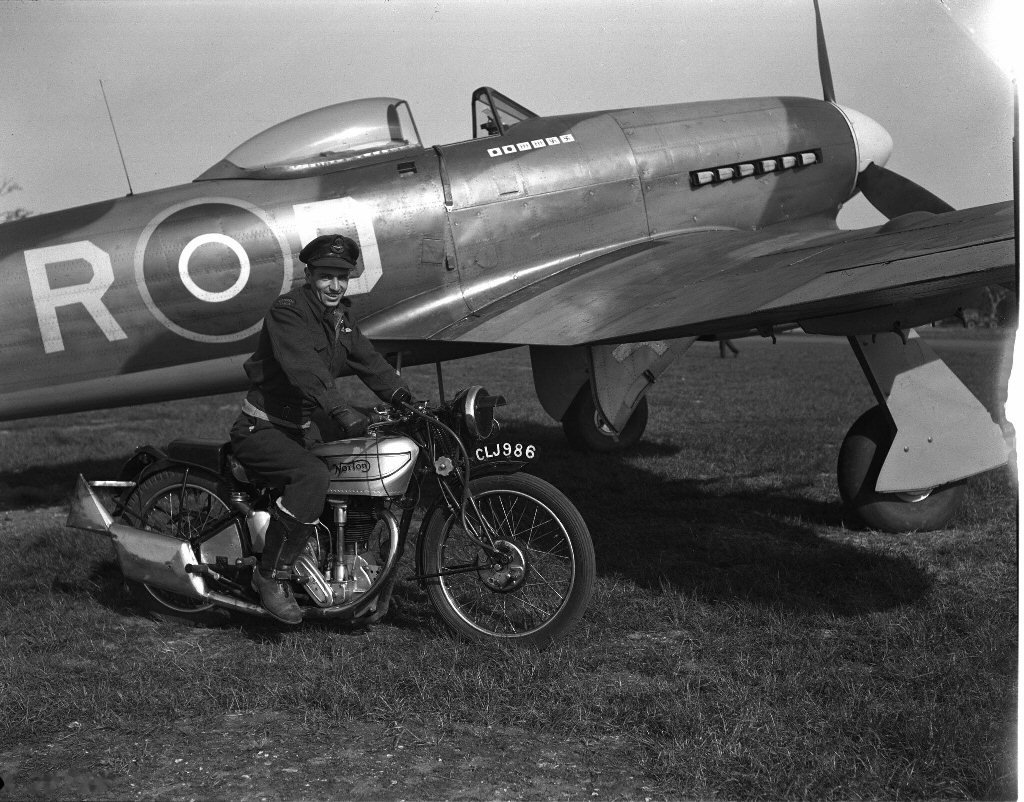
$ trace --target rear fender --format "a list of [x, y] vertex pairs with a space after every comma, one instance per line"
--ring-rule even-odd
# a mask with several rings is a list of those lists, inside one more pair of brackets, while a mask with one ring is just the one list
[[169, 460], [164, 452], [151, 445], [137, 447], [132, 457], [127, 460], [122, 467], [118, 479], [124, 481], [139, 481], [151, 472], [151, 467], [158, 463], [165, 463]]
[[120, 479], [140, 483], [153, 474], [160, 471], [173, 468], [185, 468], [192, 472], [202, 473], [214, 479], [223, 478], [219, 472], [211, 470], [210, 466], [195, 460], [173, 458], [154, 446], [147, 445], [137, 448], [135, 454], [125, 464], [121, 470]]
[[122, 467], [119, 478], [123, 481], [132, 483], [118, 496], [113, 513], [116, 518], [124, 514], [134, 490], [151, 476], [163, 470], [186, 468], [190, 474], [201, 473], [215, 480], [220, 479], [219, 475], [212, 472], [206, 467], [195, 463], [172, 459], [163, 451], [151, 445], [137, 447], [134, 455]]
[[167, 463], [167, 457], [163, 452], [151, 445], [145, 445], [136, 448], [134, 454], [122, 465], [116, 481], [124, 485], [124, 489], [112, 499], [113, 505], [112, 513], [115, 518], [120, 518], [123, 514], [131, 497], [139, 483], [162, 464]]

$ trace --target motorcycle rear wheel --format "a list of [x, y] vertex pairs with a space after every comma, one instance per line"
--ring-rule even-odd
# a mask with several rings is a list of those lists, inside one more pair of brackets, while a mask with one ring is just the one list
[[[542, 648], [575, 627], [592, 598], [596, 571], [594, 549], [585, 521], [569, 500], [552, 485], [532, 475], [521, 474], [489, 476], [473, 480], [470, 485], [479, 509], [499, 539], [511, 544], [510, 551], [526, 557], [525, 578], [498, 591], [484, 582], [501, 575], [485, 552], [466, 535], [460, 515], [434, 514], [424, 535], [422, 574], [443, 574], [427, 580], [428, 598], [444, 622], [456, 632], [474, 640], [501, 639], [527, 646]], [[468, 513], [471, 521], [477, 520], [475, 513]]]
[[[228, 493], [222, 482], [201, 472], [179, 468], [173, 468], [157, 472], [140, 483], [127, 504], [125, 519], [132, 526], [175, 536], [193, 544], [209, 523], [231, 514], [227, 501]], [[181, 595], [144, 583], [126, 579], [125, 583], [133, 597], [148, 610], [197, 623], [212, 623], [224, 621], [229, 615], [210, 602]], [[201, 562], [198, 547], [194, 547], [197, 562]]]

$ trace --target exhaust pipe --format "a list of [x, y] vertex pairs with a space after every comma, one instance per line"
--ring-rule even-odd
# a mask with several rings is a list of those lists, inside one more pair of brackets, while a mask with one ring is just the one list
[[70, 527], [107, 534], [111, 537], [122, 573], [126, 579], [150, 585], [194, 599], [208, 599], [208, 593], [203, 576], [189, 573], [185, 567], [199, 563], [190, 544], [173, 536], [137, 528], [115, 522], [84, 477], [79, 475], [66, 524]]
[[261, 606], [214, 591], [208, 591], [204, 593], [204, 598], [222, 607], [238, 610], [249, 614], [266, 617], [270, 617], [269, 612]]
[[[171, 535], [140, 529], [116, 522], [96, 495], [92, 487], [126, 486], [125, 483], [99, 482], [92, 484], [79, 475], [65, 526], [108, 535], [112, 540], [121, 570], [125, 578], [194, 599], [211, 602], [219, 606], [265, 617], [270, 615], [263, 607], [207, 588], [202, 571], [188, 569], [202, 565], [189, 543]], [[349, 615], [360, 605], [370, 608], [380, 600], [376, 593], [368, 600], [360, 594], [342, 605], [325, 608], [303, 607], [304, 616], [322, 618]], [[390, 554], [383, 572], [391, 570], [397, 557], [398, 525], [393, 515], [386, 514], [384, 518], [390, 534]]]
[[188, 597], [199, 599], [208, 598], [204, 578], [200, 575], [192, 574], [185, 570], [187, 566], [199, 564], [190, 543], [171, 536], [114, 523], [109, 530], [121, 569], [126, 579], [153, 586]]

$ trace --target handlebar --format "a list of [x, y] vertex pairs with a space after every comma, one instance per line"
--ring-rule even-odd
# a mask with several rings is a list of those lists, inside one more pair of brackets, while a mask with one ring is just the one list
[[431, 417], [436, 415], [436, 409], [431, 409], [427, 400], [413, 403], [402, 402], [398, 405], [383, 403], [374, 406], [368, 413], [369, 420], [368, 429], [375, 430], [387, 425], [405, 423], [412, 419], [417, 413]]
[[[444, 422], [438, 414], [452, 405], [442, 403], [432, 407], [426, 400], [412, 403], [400, 401], [397, 405], [382, 403], [372, 408], [368, 430], [375, 432], [387, 426], [409, 423], [413, 418], [424, 418], [429, 424], [437, 426], [446, 431], [451, 437], [454, 445], [461, 454], [461, 473], [462, 487], [461, 496], [456, 500], [466, 535], [489, 554], [496, 553], [492, 542], [498, 537], [496, 533], [486, 531], [488, 527], [485, 516], [480, 514], [470, 489], [471, 469], [470, 456], [460, 436]], [[506, 403], [503, 396], [482, 396], [479, 401], [483, 407], [501, 406]], [[485, 530], [479, 537], [467, 514], [470, 507], [476, 510], [476, 520]]]

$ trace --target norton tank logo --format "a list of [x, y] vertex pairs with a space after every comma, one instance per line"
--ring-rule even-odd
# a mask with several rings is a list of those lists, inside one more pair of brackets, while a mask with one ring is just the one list
[[278, 296], [290, 290], [293, 263], [287, 240], [275, 230], [265, 212], [250, 203], [231, 198], [211, 197], [193, 199], [169, 207], [152, 219], [142, 233], [135, 249], [134, 262], [137, 284], [148, 309], [167, 329], [188, 339], [206, 343], [236, 342], [258, 332], [267, 309]]
[[359, 459], [348, 462], [340, 462], [332, 464], [332, 470], [335, 475], [340, 477], [350, 473], [369, 473], [371, 469], [371, 465], [369, 461], [364, 459]]

